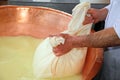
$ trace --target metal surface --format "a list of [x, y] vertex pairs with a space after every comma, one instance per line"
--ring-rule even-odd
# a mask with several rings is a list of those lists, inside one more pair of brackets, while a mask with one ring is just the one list
[[[74, 1], [76, 2], [71, 2], [74, 0], [67, 2], [62, 2], [61, 0], [57, 0], [56, 2], [53, 0], [53, 3], [52, 0], [50, 1], [52, 2], [36, 2], [32, 0], [8, 0], [8, 4], [11, 5], [20, 5], [24, 6], [22, 5], [27, 6], [41, 6], [48, 7], [56, 9], [70, 13], [72, 13], [72, 10], [75, 6], [76, 5], [79, 3], [79, 0]], [[92, 4], [92, 8], [102, 8], [106, 6], [107, 4], [108, 3], [104, 4]], [[57, 2], [58, 1], [60, 2]]]
[[48, 36], [50, 34], [55, 34], [59, 32], [64, 30], [67, 27], [65, 27], [68, 23], [71, 17], [71, 16], [66, 13], [65, 15], [63, 12], [52, 10], [54, 9], [42, 8], [28, 7], [20, 6], [22, 7], [8, 6], [1, 6], [0, 9], [0, 36], [9, 35], [31, 35], [36, 37], [40, 37], [40, 38]]
[[[0, 36], [20, 36], [18, 35], [32, 36], [36, 38], [44, 38], [50, 35], [51, 34], [57, 34], [66, 29], [68, 24], [71, 19], [71, 15], [67, 13], [60, 11], [48, 8], [42, 7], [37, 7], [19, 6], [0, 6]], [[103, 49], [97, 48], [89, 48], [84, 68], [82, 73], [85, 79], [86, 80], [91, 80], [91, 78], [93, 78], [99, 70], [101, 66], [102, 62], [102, 54]]]
[[7, 0], [10, 1], [16, 1], [29, 2], [46, 2], [59, 3], [79, 3], [81, 1], [77, 0]]

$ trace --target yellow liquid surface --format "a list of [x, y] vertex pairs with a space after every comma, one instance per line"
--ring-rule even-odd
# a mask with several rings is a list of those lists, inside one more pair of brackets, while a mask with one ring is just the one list
[[[0, 80], [36, 80], [33, 75], [33, 68], [32, 66], [33, 58], [35, 50], [40, 43], [41, 41], [42, 43], [42, 39], [37, 39], [32, 37], [24, 36], [20, 36], [16, 37], [0, 37]], [[52, 78], [44, 79], [38, 79], [41, 80], [80, 80], [80, 76], [72, 76], [70, 77], [63, 78], [57, 79]]]

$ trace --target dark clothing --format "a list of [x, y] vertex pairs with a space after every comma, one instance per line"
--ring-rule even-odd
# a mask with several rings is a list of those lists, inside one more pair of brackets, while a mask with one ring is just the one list
[[120, 49], [120, 48], [117, 48], [117, 49], [105, 51], [104, 56], [104, 60], [102, 68], [98, 74], [95, 78], [95, 79], [92, 80], [120, 80], [120, 51], [119, 53]]

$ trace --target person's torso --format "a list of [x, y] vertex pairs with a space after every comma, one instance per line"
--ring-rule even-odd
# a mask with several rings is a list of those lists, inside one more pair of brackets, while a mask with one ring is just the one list
[[[113, 27], [115, 23], [120, 21], [120, 0], [111, 0], [111, 4], [107, 17], [105, 21], [105, 28]], [[120, 46], [116, 46], [118, 47], [110, 47], [107, 49], [115, 49], [120, 48]]]
[[115, 21], [120, 20], [120, 0], [111, 0], [111, 6], [109, 10], [108, 15], [105, 21], [105, 28], [113, 27], [113, 25], [117, 22]]

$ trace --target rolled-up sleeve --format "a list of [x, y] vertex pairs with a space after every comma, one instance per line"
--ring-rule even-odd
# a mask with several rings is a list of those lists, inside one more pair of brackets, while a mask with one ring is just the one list
[[112, 1], [113, 0], [110, 0], [110, 4], [108, 6], [104, 7], [109, 10], [111, 9]]
[[110, 4], [104, 8], [106, 8], [106, 9], [110, 10], [111, 6], [111, 4]]
[[115, 31], [119, 38], [120, 40], [120, 19], [118, 20], [117, 20], [115, 24], [113, 26]]

